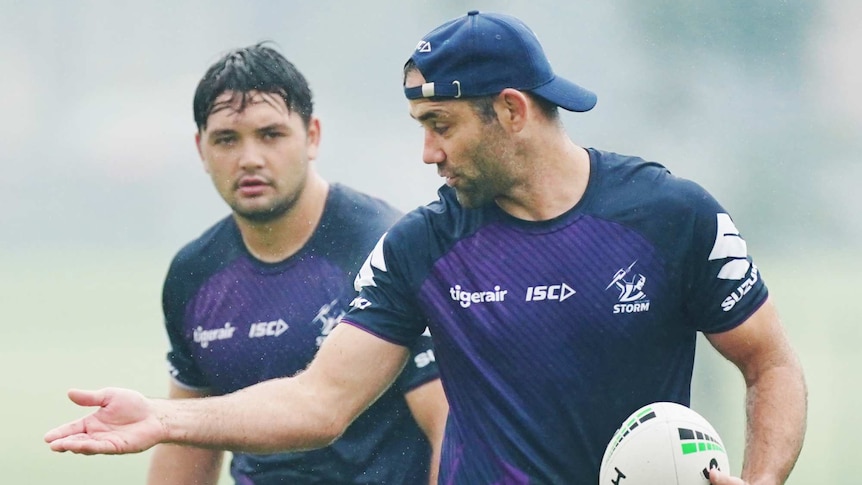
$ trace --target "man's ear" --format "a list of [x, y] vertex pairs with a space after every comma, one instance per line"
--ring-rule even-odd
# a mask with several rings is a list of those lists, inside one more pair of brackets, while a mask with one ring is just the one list
[[307, 132], [307, 139], [306, 143], [307, 147], [307, 153], [309, 160], [313, 160], [317, 158], [321, 136], [321, 127], [319, 119], [316, 117], [312, 116], [308, 123]]
[[526, 95], [521, 91], [511, 88], [506, 88], [499, 94], [495, 103], [498, 118], [503, 125], [515, 132], [521, 131], [526, 124], [529, 107], [529, 101]]

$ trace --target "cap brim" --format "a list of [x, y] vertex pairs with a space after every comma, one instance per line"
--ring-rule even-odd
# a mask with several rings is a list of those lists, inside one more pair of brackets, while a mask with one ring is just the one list
[[551, 81], [530, 91], [543, 98], [569, 111], [580, 112], [590, 111], [597, 104], [597, 97], [595, 93], [556, 75]]

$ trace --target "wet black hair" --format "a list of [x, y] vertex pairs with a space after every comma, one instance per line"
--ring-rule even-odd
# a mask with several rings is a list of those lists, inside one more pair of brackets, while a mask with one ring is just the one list
[[235, 49], [226, 53], [208, 69], [200, 81], [194, 94], [193, 107], [194, 119], [199, 131], [206, 128], [207, 119], [216, 106], [216, 99], [225, 92], [232, 91], [235, 97], [230, 102], [239, 102], [239, 110], [244, 109], [249, 100], [249, 96], [252, 91], [279, 95], [284, 101], [288, 109], [299, 114], [307, 128], [313, 112], [313, 98], [307, 80], [295, 66], [276, 50], [263, 42], [251, 46]]

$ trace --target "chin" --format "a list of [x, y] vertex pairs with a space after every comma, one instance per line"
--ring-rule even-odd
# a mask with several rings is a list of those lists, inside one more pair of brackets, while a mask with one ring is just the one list
[[485, 205], [492, 201], [494, 197], [487, 197], [486, 194], [473, 191], [467, 191], [455, 188], [456, 197], [458, 201], [463, 207], [472, 209], [473, 208], [477, 208]]
[[279, 218], [281, 215], [280, 213], [268, 212], [261, 212], [244, 211], [240, 212], [235, 212], [236, 215], [245, 220], [254, 223], [266, 223], [271, 222]]
[[267, 207], [234, 207], [233, 212], [238, 216], [250, 222], [263, 223], [274, 221], [282, 216], [286, 212], [286, 208], [279, 206], [269, 206]]

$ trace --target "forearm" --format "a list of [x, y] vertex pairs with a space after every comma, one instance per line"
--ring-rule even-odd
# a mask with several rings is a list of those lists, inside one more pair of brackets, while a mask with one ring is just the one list
[[220, 450], [213, 450], [187, 447], [176, 445], [164, 444], [156, 447], [151, 460], [148, 474], [147, 485], [214, 485], [218, 483], [224, 453]]
[[336, 406], [329, 406], [325, 397], [312, 395], [300, 382], [301, 376], [266, 381], [228, 395], [201, 399], [157, 400], [153, 402], [154, 412], [165, 430], [164, 442], [227, 450], [257, 453], [266, 453], [312, 449], [325, 446], [339, 437], [352, 418], [332, 411]]
[[224, 396], [195, 399], [148, 399], [139, 392], [120, 388], [106, 388], [94, 391], [71, 389], [68, 398], [78, 405], [98, 407], [92, 414], [50, 430], [43, 437], [55, 452], [69, 451], [84, 454], [120, 454], [141, 452], [159, 443], [183, 444], [205, 448], [260, 453], [317, 448], [327, 445], [339, 437], [350, 423], [386, 390], [405, 363], [408, 350], [348, 325], [338, 325], [331, 333], [308, 368], [297, 376], [267, 381]]
[[204, 399], [151, 401], [153, 413], [160, 423], [163, 434], [160, 441], [165, 442], [256, 453], [306, 450], [326, 446], [338, 438], [352, 421], [384, 392], [404, 366], [408, 350], [348, 325], [340, 324], [331, 333], [308, 368], [296, 376], [266, 381], [227, 395]]
[[432, 446], [429, 465], [429, 485], [438, 485], [439, 468], [441, 455], [441, 447], [437, 444], [433, 444]]
[[802, 447], [806, 426], [807, 404], [807, 392], [802, 371], [796, 361], [767, 370], [753, 382], [748, 384], [746, 404], [747, 420], [746, 444], [743, 469], [741, 478], [752, 485], [768, 485], [783, 484], [787, 479], [797, 459]]
[[449, 409], [440, 379], [435, 379], [411, 390], [404, 396], [414, 418], [428, 440], [430, 448], [429, 471], [428, 483], [432, 485], [437, 484], [442, 444]]

